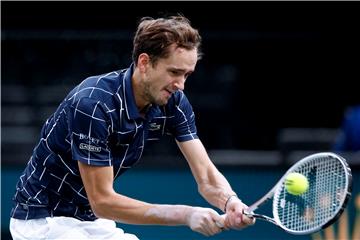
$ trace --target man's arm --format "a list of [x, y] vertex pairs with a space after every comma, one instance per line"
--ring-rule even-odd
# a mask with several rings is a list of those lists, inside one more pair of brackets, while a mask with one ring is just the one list
[[236, 194], [232, 189], [230, 185], [223, 175], [216, 168], [209, 158], [207, 153], [203, 145], [200, 140], [196, 139], [190, 141], [178, 142], [178, 146], [187, 160], [198, 185], [198, 189], [200, 194], [210, 203], [214, 206], [224, 211], [224, 206], [229, 197]]
[[151, 204], [124, 196], [115, 192], [113, 188], [113, 167], [105, 167], [91, 166], [78, 161], [78, 164], [80, 172], [91, 207], [97, 217], [109, 219], [116, 221], [133, 224], [146, 224], [169, 225], [187, 225], [193, 230], [201, 233], [205, 235], [212, 235], [220, 231], [214, 222], [222, 219], [213, 209], [193, 207], [184, 205]]
[[211, 204], [226, 212], [227, 213], [227, 217], [225, 221], [225, 226], [231, 228], [241, 228], [249, 224], [253, 224], [253, 219], [250, 219], [242, 215], [242, 210], [248, 206], [242, 203], [240, 199], [236, 197], [231, 197], [237, 194], [232, 189], [229, 183], [223, 175], [222, 175], [211, 161], [202, 143], [199, 139], [182, 142], [177, 142], [180, 149], [187, 160], [198, 185], [198, 189], [201, 195]]

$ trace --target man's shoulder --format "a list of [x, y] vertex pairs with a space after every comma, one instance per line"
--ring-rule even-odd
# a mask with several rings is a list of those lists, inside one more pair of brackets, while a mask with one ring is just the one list
[[126, 70], [119, 70], [97, 75], [90, 76], [86, 78], [71, 91], [67, 97], [67, 100], [71, 100], [73, 102], [77, 102], [81, 99], [86, 98], [95, 99], [104, 102], [110, 98], [116, 95], [123, 83], [121, 80], [123, 75]]
[[124, 73], [126, 69], [124, 70], [118, 70], [105, 73], [99, 75], [95, 75], [87, 77], [85, 80], [78, 85], [80, 88], [89, 87], [98, 87], [111, 86], [115, 84], [117, 85], [121, 84], [121, 81], [117, 81]]

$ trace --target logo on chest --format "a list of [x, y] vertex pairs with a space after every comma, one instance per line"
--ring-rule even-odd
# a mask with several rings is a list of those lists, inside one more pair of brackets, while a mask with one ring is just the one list
[[161, 124], [154, 123], [150, 123], [149, 127], [149, 131], [153, 131], [160, 130], [161, 126]]

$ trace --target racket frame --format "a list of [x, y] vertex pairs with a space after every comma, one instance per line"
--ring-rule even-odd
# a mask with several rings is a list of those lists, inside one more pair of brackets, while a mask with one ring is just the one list
[[[320, 153], [316, 153], [303, 158], [293, 165], [282, 177], [275, 185], [270, 191], [257, 201], [251, 205], [250, 205], [248, 209], [243, 211], [243, 215], [244, 214], [249, 217], [253, 217], [270, 222], [280, 227], [286, 231], [292, 234], [301, 235], [308, 234], [324, 229], [332, 224], [339, 218], [346, 207], [349, 200], [351, 196], [352, 186], [352, 177], [351, 170], [344, 158], [334, 153], [330, 152], [322, 152]], [[346, 175], [347, 175], [346, 182], [347, 189], [345, 189], [346, 193], [342, 195], [342, 200], [341, 198], [342, 205], [336, 214], [326, 222], [324, 224], [310, 230], [298, 231], [289, 229], [282, 225], [280, 219], [279, 221], [278, 215], [274, 209], [278, 206], [275, 206], [275, 201], [273, 201], [273, 218], [269, 217], [265, 215], [259, 214], [253, 212], [266, 202], [274, 197], [275, 193], [279, 192], [279, 191], [288, 175], [293, 172], [306, 162], [316, 157], [327, 157], [329, 156], [338, 159], [342, 165]]]

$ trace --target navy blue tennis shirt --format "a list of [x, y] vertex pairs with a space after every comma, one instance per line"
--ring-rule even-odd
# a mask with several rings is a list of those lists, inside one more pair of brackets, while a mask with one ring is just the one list
[[16, 192], [13, 198], [14, 205], [11, 212], [11, 217], [19, 219], [33, 219], [54, 216], [63, 216], [74, 217], [81, 220], [95, 220], [96, 216], [92, 212], [80, 175], [77, 161], [96, 166], [113, 166], [115, 179], [139, 160], [147, 140], [155, 140], [166, 134], [171, 134], [179, 141], [185, 141], [197, 138], [194, 113], [188, 100], [182, 91], [178, 91], [173, 94], [166, 105], [162, 106], [151, 105], [143, 118], [136, 107], [131, 81], [134, 65], [126, 69], [88, 78], [83, 81], [69, 93], [54, 113], [46, 122], [41, 131], [41, 138], [16, 186]]

